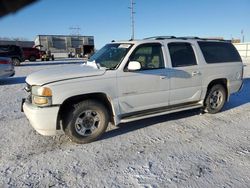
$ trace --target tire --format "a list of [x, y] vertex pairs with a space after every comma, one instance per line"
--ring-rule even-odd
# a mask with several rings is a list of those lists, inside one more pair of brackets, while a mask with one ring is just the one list
[[18, 58], [12, 58], [12, 61], [15, 66], [20, 66], [21, 62]]
[[226, 91], [224, 86], [220, 84], [215, 84], [217, 85], [212, 86], [210, 90], [208, 92], [205, 101], [205, 112], [212, 114], [218, 113], [223, 107], [225, 103], [226, 99]]
[[36, 61], [36, 57], [32, 55], [32, 56], [29, 57], [29, 61]]
[[63, 124], [64, 127], [65, 125], [65, 134], [69, 137], [71, 141], [81, 144], [89, 143], [94, 141], [98, 139], [106, 130], [109, 122], [109, 115], [107, 109], [100, 103], [96, 101], [90, 100], [86, 100], [75, 105], [72, 111], [67, 115], [66, 119]]

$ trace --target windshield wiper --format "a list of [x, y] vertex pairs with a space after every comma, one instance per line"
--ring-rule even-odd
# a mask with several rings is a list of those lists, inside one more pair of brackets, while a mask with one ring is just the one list
[[110, 67], [112, 68], [106, 68], [106, 70], [115, 70], [117, 68], [114, 67]]

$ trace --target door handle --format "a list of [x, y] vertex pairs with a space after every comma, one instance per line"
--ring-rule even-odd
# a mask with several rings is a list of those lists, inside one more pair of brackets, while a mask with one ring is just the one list
[[201, 72], [199, 71], [193, 71], [192, 74], [192, 76], [201, 75]]

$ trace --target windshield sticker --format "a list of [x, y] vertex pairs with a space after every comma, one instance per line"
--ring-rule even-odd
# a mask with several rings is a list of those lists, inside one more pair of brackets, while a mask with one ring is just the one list
[[117, 47], [120, 48], [126, 48], [126, 49], [130, 47], [132, 45], [130, 44], [121, 44]]

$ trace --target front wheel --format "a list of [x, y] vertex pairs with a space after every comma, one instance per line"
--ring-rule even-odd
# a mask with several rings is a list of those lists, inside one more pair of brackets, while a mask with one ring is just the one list
[[219, 84], [213, 86], [212, 87], [208, 92], [207, 96], [205, 100], [205, 111], [209, 113], [214, 114], [220, 111], [223, 107], [225, 103], [226, 99], [226, 92], [225, 87]]
[[65, 129], [65, 134], [74, 142], [82, 144], [88, 143], [96, 140], [97, 139], [104, 133], [107, 128], [109, 121], [109, 117], [107, 109], [100, 103], [96, 101], [90, 100], [86, 100], [75, 105], [73, 110], [69, 113], [64, 123]]

